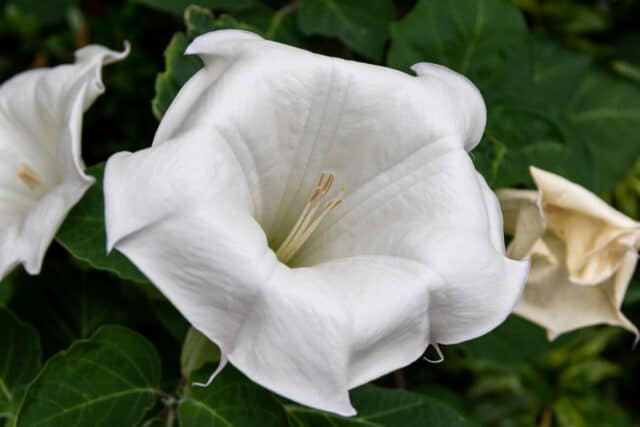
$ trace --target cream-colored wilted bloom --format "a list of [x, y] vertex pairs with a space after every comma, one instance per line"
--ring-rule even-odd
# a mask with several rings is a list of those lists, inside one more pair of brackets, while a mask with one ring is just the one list
[[638, 335], [638, 330], [619, 310], [637, 262], [640, 242], [640, 224], [619, 212], [584, 188], [552, 173], [531, 167], [530, 171], [539, 191], [506, 189], [497, 191], [504, 215], [505, 232], [514, 236], [507, 250], [507, 255], [515, 259], [531, 259], [531, 270], [521, 300], [515, 309], [516, 313], [546, 328], [550, 339], [562, 333], [582, 327], [598, 324], [607, 324], [621, 326]]
[[101, 78], [101, 69], [103, 65], [122, 59], [128, 54], [128, 44], [123, 52], [115, 52], [96, 44], [77, 50], [75, 63], [47, 69], [40, 69], [24, 72], [13, 77], [0, 86], [0, 279], [18, 264], [22, 263], [29, 274], [38, 274], [45, 253], [67, 213], [93, 183], [94, 179], [84, 173], [84, 164], [81, 157], [82, 114], [104, 90]]
[[195, 39], [186, 52], [201, 56], [205, 66], [184, 86], [164, 116], [150, 148], [134, 153], [116, 153], [105, 168], [105, 197], [108, 246], [117, 248], [133, 261], [194, 326], [221, 348], [222, 368], [227, 360], [256, 382], [284, 396], [310, 406], [347, 415], [355, 413], [349, 401], [348, 390], [416, 360], [430, 344], [452, 344], [482, 335], [500, 324], [511, 311], [520, 295], [529, 264], [505, 258], [501, 216], [497, 199], [474, 168], [468, 153], [482, 137], [486, 114], [481, 94], [468, 80], [446, 68], [430, 64], [416, 64], [417, 78], [391, 69], [323, 56], [263, 39], [253, 33], [225, 29]]

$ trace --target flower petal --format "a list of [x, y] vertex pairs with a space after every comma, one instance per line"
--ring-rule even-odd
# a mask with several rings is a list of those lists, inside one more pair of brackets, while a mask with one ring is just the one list
[[[316, 55], [299, 49], [261, 39], [250, 33], [226, 30], [209, 33], [195, 40], [186, 52], [200, 54], [206, 66], [185, 85], [168, 110], [154, 138], [154, 144], [160, 144], [192, 128], [204, 126], [214, 127], [226, 138], [245, 170], [256, 206], [256, 217], [276, 245], [284, 239], [300, 214], [320, 173], [328, 170], [336, 175], [336, 184], [347, 186], [349, 193], [368, 186], [387, 170], [403, 166], [433, 145], [440, 146], [436, 150], [469, 148], [480, 140], [485, 114], [484, 105], [477, 89], [467, 80], [450, 70], [425, 64], [417, 66], [420, 76], [415, 77], [391, 69]], [[458, 102], [463, 96], [468, 102]]]
[[185, 316], [191, 323], [224, 349], [231, 346], [240, 327], [262, 284], [267, 280], [276, 260], [269, 249], [263, 232], [251, 215], [251, 200], [242, 171], [228, 145], [211, 128], [194, 130], [164, 144], [135, 153], [120, 153], [111, 157], [106, 165], [104, 183], [106, 232], [109, 249], [115, 247], [127, 255], [159, 288]]
[[[418, 78], [385, 68], [321, 56], [236, 31], [218, 31], [197, 38], [187, 52], [200, 54], [206, 66], [185, 85], [163, 118], [151, 148], [136, 154], [120, 154], [109, 160], [105, 173], [105, 195], [108, 242], [129, 257], [167, 296], [193, 325], [219, 344], [225, 357], [254, 380], [279, 393], [305, 404], [343, 414], [353, 414], [347, 390], [415, 360], [430, 343], [455, 343], [489, 331], [506, 317], [517, 301], [529, 264], [505, 259], [498, 203], [465, 152], [479, 140], [486, 115], [480, 94], [467, 80], [444, 68], [420, 66]], [[277, 247], [300, 215], [321, 172], [334, 172], [337, 184], [349, 187], [346, 198], [327, 218], [288, 266], [279, 263], [270, 247]]]
[[513, 239], [510, 243], [507, 251], [508, 256], [514, 259], [525, 259], [530, 253], [534, 245], [542, 236], [545, 233], [546, 227], [544, 215], [540, 203], [538, 191], [525, 190], [503, 189], [496, 192], [497, 196], [500, 202], [504, 220], [504, 231], [508, 234], [513, 235]]
[[430, 291], [431, 317], [431, 342], [447, 344], [455, 343], [476, 337], [490, 331], [506, 318], [517, 302], [528, 271], [528, 263], [509, 260], [504, 255], [501, 214], [495, 197], [475, 170], [467, 154], [462, 150], [450, 151], [445, 147], [434, 144], [398, 167], [388, 171], [369, 189], [365, 188], [353, 194], [336, 210], [333, 218], [320, 227], [294, 260], [294, 265], [311, 266], [337, 258], [364, 255], [381, 255], [401, 257], [422, 263], [441, 276], [445, 286]]
[[80, 153], [82, 120], [82, 114], [104, 90], [101, 78], [101, 66], [124, 58], [128, 53], [128, 44], [124, 52], [115, 52], [100, 46], [88, 46], [76, 52], [76, 62], [71, 65], [62, 65], [54, 68], [29, 71], [20, 74], [5, 82], [0, 89], [0, 278], [19, 263], [23, 263], [27, 271], [32, 274], [38, 273], [46, 250], [67, 213], [94, 181], [92, 177], [86, 175]]
[[279, 263], [267, 245], [264, 233], [250, 214], [251, 202], [241, 169], [228, 146], [213, 137], [209, 130], [198, 129], [179, 138], [134, 154], [121, 153], [110, 158], [105, 171], [106, 224], [109, 243], [129, 257], [159, 288], [194, 326], [219, 345], [227, 358], [254, 380], [283, 395], [312, 406], [344, 414], [353, 414], [347, 390], [413, 361], [423, 353], [429, 341], [429, 288], [442, 287], [441, 279], [422, 264], [403, 259], [387, 257], [359, 257], [331, 262], [309, 268], [291, 269]]
[[544, 241], [544, 253], [537, 249], [531, 254], [532, 273], [529, 277], [521, 300], [515, 309], [516, 313], [546, 328], [551, 340], [563, 333], [583, 327], [600, 324], [606, 324], [623, 327], [638, 336], [638, 330], [620, 311], [622, 300], [637, 261], [637, 254], [631, 249], [624, 257], [623, 266], [615, 276], [597, 286], [576, 286], [569, 277], [565, 265], [561, 263], [549, 262], [550, 259], [563, 259], [564, 246], [562, 242], [553, 236], [548, 236]]
[[[197, 128], [159, 146], [133, 153], [121, 152], [111, 157], [106, 165], [104, 187], [108, 250], [112, 249], [121, 239], [163, 220], [188, 213], [203, 206], [230, 205], [252, 217], [254, 210], [245, 175], [233, 152], [223, 138], [213, 128]], [[215, 220], [216, 206], [211, 215]]]
[[548, 229], [562, 238], [566, 246], [566, 262], [571, 280], [576, 284], [593, 285], [612, 277], [619, 268], [627, 250], [637, 247], [640, 242], [640, 224], [616, 210], [587, 190], [557, 175], [532, 167], [531, 173], [539, 189], [546, 222]]
[[412, 362], [423, 354], [429, 342], [429, 288], [441, 286], [440, 279], [421, 264], [402, 259], [387, 257], [355, 257], [330, 262], [307, 268], [289, 269], [280, 264], [262, 291], [263, 297], [252, 309], [229, 357], [232, 363], [257, 382], [285, 396], [307, 405], [345, 415], [356, 414], [349, 402], [348, 390]]
[[448, 91], [450, 96], [446, 97], [446, 101], [451, 104], [450, 109], [457, 112], [457, 118], [456, 123], [459, 128], [464, 140], [464, 147], [467, 151], [471, 151], [480, 141], [483, 135], [487, 117], [486, 107], [482, 96], [479, 90], [468, 78], [441, 65], [430, 63], [418, 63], [411, 67], [421, 79], [425, 80], [434, 79]]

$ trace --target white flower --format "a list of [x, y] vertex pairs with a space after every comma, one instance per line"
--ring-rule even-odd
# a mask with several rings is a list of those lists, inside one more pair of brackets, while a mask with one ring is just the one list
[[466, 151], [477, 145], [484, 128], [486, 112], [480, 93], [467, 79], [445, 68], [430, 64], [415, 65], [418, 78], [386, 68], [326, 57], [269, 41], [244, 31], [226, 30], [199, 36], [186, 52], [200, 55], [206, 65], [181, 90], [161, 122], [152, 147], [134, 154], [120, 153], [109, 159], [104, 176], [108, 245], [122, 251], [146, 274], [194, 326], [219, 345], [224, 358], [256, 382], [284, 396], [310, 406], [347, 415], [355, 413], [349, 401], [348, 390], [418, 359], [429, 344], [450, 344], [480, 336], [504, 321], [519, 297], [529, 264], [505, 259], [500, 209], [497, 200], [475, 169]]
[[583, 327], [602, 323], [621, 326], [638, 335], [638, 330], [620, 311], [626, 289], [631, 279], [638, 258], [637, 253], [640, 242], [640, 224], [617, 211], [587, 190], [557, 175], [532, 167], [531, 174], [539, 191], [506, 189], [497, 191], [505, 217], [505, 230], [514, 236], [507, 252], [511, 258], [531, 260], [531, 271], [521, 300], [515, 310], [518, 314], [546, 328], [550, 339], [564, 332]]
[[128, 44], [124, 52], [118, 53], [93, 44], [77, 51], [75, 64], [24, 72], [5, 82], [0, 88], [0, 279], [21, 262], [29, 274], [37, 274], [40, 270], [45, 253], [67, 213], [93, 183], [94, 179], [84, 173], [81, 151], [82, 114], [104, 90], [101, 78], [101, 69], [103, 65], [122, 59], [128, 54]]

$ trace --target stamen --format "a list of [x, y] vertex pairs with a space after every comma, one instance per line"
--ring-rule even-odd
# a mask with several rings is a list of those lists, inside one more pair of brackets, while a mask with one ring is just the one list
[[36, 171], [29, 166], [25, 164], [21, 164], [18, 168], [16, 174], [19, 179], [28, 186], [31, 190], [35, 190], [39, 186], [41, 185], [41, 180], [39, 176]]
[[337, 207], [342, 201], [346, 189], [342, 188], [338, 196], [326, 203], [323, 210], [316, 216], [319, 206], [319, 202], [331, 189], [336, 176], [332, 174], [327, 175], [323, 172], [319, 178], [302, 213], [285, 239], [276, 252], [276, 256], [281, 262], [285, 263], [289, 261], [309, 238], [313, 232], [319, 225], [322, 220], [329, 212]]

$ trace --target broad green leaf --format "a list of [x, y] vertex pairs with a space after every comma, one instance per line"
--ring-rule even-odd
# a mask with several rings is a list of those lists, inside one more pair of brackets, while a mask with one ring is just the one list
[[497, 71], [514, 61], [522, 54], [526, 47], [525, 40], [527, 28], [519, 10], [504, 0], [420, 0], [412, 11], [401, 20], [391, 25], [391, 35], [392, 41], [388, 59], [389, 66], [407, 71], [411, 65], [420, 62], [435, 62], [452, 68], [468, 76], [475, 82], [493, 79]]
[[285, 7], [273, 14], [264, 32], [265, 38], [290, 45], [305, 48], [309, 50], [313, 50], [314, 46], [310, 41], [303, 36], [297, 24], [297, 16], [293, 7]]
[[571, 126], [571, 137], [575, 137], [574, 141], [586, 150], [592, 169], [585, 181], [593, 191], [598, 192], [611, 190], [640, 157], [640, 142], [638, 138], [640, 131], [640, 86], [625, 79], [599, 69], [592, 69], [573, 94], [566, 105], [566, 117]]
[[220, 354], [218, 347], [205, 336], [195, 328], [191, 327], [188, 331], [182, 347], [181, 358], [181, 372], [186, 378], [190, 377], [192, 373], [196, 371], [208, 363], [219, 362]]
[[137, 2], [159, 10], [173, 13], [181, 16], [189, 5], [196, 5], [205, 8], [226, 10], [229, 11], [238, 11], [250, 8], [256, 4], [258, 0], [134, 0]]
[[550, 345], [545, 335], [544, 330], [529, 322], [516, 316], [511, 316], [496, 329], [481, 337], [458, 345], [472, 357], [472, 361], [498, 366], [520, 365], [533, 363], [535, 359], [549, 349]]
[[392, 43], [389, 59], [391, 66], [406, 70], [413, 62], [430, 61], [441, 63], [468, 76], [480, 88], [488, 107], [488, 120], [484, 140], [473, 154], [478, 168], [492, 185], [498, 187], [532, 184], [528, 171], [529, 164], [553, 171], [598, 193], [611, 190], [640, 156], [640, 146], [634, 138], [640, 131], [640, 87], [629, 81], [598, 69], [587, 55], [571, 51], [545, 39], [529, 35], [518, 10], [504, 0], [480, 0], [473, 2], [462, 0], [421, 0], [405, 18], [391, 26]]
[[160, 120], [177, 94], [180, 88], [204, 65], [197, 55], [184, 55], [185, 51], [190, 42], [196, 37], [207, 32], [220, 29], [237, 28], [256, 31], [251, 27], [240, 23], [233, 18], [225, 15], [215, 19], [211, 11], [197, 6], [190, 6], [185, 11], [184, 16], [185, 24], [187, 29], [186, 34], [178, 33], [173, 36], [164, 53], [165, 61], [165, 70], [157, 75], [155, 86], [155, 96], [152, 102], [152, 110], [156, 118]]
[[92, 338], [75, 342], [69, 349], [58, 354], [49, 360], [41, 372], [28, 388], [18, 413], [16, 427], [45, 426], [49, 427], [86, 426], [135, 426], [155, 403], [158, 395], [157, 389], [160, 379], [160, 362], [156, 349], [142, 336], [126, 328], [115, 326], [106, 326], [99, 329]]
[[221, 15], [216, 19], [211, 12], [205, 9], [195, 6], [190, 6], [185, 12], [186, 37], [191, 41], [198, 36], [208, 32], [223, 29], [241, 29], [258, 33], [258, 30], [250, 25], [244, 23], [237, 20], [233, 17], [228, 15]]
[[375, 61], [381, 61], [385, 43], [389, 36], [388, 27], [394, 15], [394, 8], [392, 0], [376, 0], [372, 2], [368, 0], [352, 0], [348, 1], [330, 0], [304, 0], [297, 12], [297, 22], [302, 32], [307, 35], [321, 35], [338, 38], [359, 54]]
[[345, 418], [298, 406], [288, 406], [287, 411], [292, 427], [355, 427], [359, 426], [380, 427], [395, 427], [418, 426], [441, 427], [462, 427], [468, 425], [464, 417], [447, 405], [435, 399], [419, 394], [397, 389], [387, 389], [375, 386], [369, 385], [357, 389], [351, 392], [352, 403], [358, 413], [355, 417]]
[[[489, 106], [490, 114], [486, 135], [490, 138], [496, 135], [507, 144], [506, 153], [497, 172], [501, 185], [508, 186], [529, 182], [526, 167], [531, 164], [556, 172], [598, 193], [611, 190], [633, 165], [640, 156], [640, 144], [634, 139], [640, 130], [640, 86], [598, 68], [592, 64], [588, 56], [563, 48], [548, 40], [536, 38], [533, 42], [530, 80], [521, 75], [523, 86], [512, 98]], [[511, 133], [504, 132], [511, 126]]]
[[476, 164], [491, 184], [497, 187], [506, 187], [524, 184], [533, 185], [528, 170], [530, 165], [553, 171], [583, 184], [590, 170], [589, 160], [583, 147], [570, 134], [570, 124], [563, 108], [580, 83], [592, 61], [588, 56], [562, 48], [544, 39], [532, 38], [528, 50], [530, 70], [525, 72], [519, 69], [508, 70], [506, 74], [517, 77], [517, 81], [502, 85], [499, 81], [479, 82], [488, 105], [488, 119], [484, 140], [474, 152], [479, 160]]
[[76, 258], [98, 269], [108, 271], [124, 279], [141, 283], [148, 283], [146, 277], [131, 263], [121, 254], [116, 251], [106, 254], [106, 237], [104, 213], [103, 178], [104, 164], [99, 164], [88, 168], [87, 172], [96, 178], [96, 182], [87, 192], [79, 203], [71, 210], [56, 237], [57, 241]]
[[35, 328], [21, 321], [4, 308], [0, 308], [0, 418], [12, 418], [17, 411], [21, 398], [29, 383], [36, 375], [41, 366], [41, 348], [39, 335]]
[[42, 271], [38, 276], [31, 276], [23, 273], [15, 277], [15, 293], [10, 302], [10, 307], [18, 316], [36, 327], [40, 333], [45, 354], [50, 354], [68, 346], [76, 339], [87, 338], [100, 326], [106, 323], [122, 322], [127, 318], [128, 314], [117, 284], [111, 280], [110, 276], [97, 272], [88, 272], [78, 271], [62, 261], [44, 264]]
[[184, 53], [188, 45], [187, 37], [182, 33], [175, 33], [164, 52], [165, 64], [165, 70], [157, 75], [155, 85], [155, 96], [152, 102], [152, 109], [154, 116], [160, 120], [180, 89], [189, 78], [203, 66], [202, 62], [198, 56], [194, 55], [185, 55]]
[[[178, 409], [178, 418], [181, 427], [214, 426], [252, 427], [258, 425], [262, 427], [279, 427], [287, 425], [287, 419], [283, 408], [274, 395], [249, 380], [232, 367], [228, 366], [218, 375], [210, 386], [205, 388], [189, 386], [180, 402]], [[189, 381], [205, 381], [215, 367], [214, 365], [208, 365]]]

